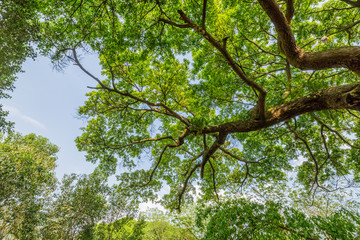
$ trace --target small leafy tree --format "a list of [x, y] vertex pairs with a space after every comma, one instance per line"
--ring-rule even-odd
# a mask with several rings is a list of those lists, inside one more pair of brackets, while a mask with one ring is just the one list
[[56, 155], [58, 148], [52, 144], [45, 138], [31, 134], [24, 136], [15, 133], [7, 136], [0, 136], [0, 238], [7, 238], [12, 236], [16, 239], [34, 239], [39, 237], [39, 229], [44, 223], [43, 208], [47, 197], [55, 188], [56, 180], [54, 172], [55, 167]]
[[43, 230], [43, 236], [47, 239], [91, 239], [93, 227], [105, 216], [108, 208], [107, 200], [106, 199], [109, 189], [106, 183], [106, 179], [100, 174], [94, 173], [90, 175], [79, 175], [73, 174], [64, 176], [58, 191], [55, 195], [49, 207], [48, 205], [48, 218], [47, 223]]
[[147, 224], [145, 229], [145, 233], [144, 240], [192, 240], [197, 239], [189, 227], [189, 225], [186, 225], [186, 213], [182, 213], [182, 216], [169, 213], [166, 213], [159, 209], [151, 208], [146, 211], [145, 213]]

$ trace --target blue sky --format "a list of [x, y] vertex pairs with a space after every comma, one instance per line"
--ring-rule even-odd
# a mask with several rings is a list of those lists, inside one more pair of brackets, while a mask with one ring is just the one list
[[[84, 153], [78, 152], [74, 142], [74, 139], [81, 134], [80, 127], [85, 126], [86, 122], [77, 117], [77, 108], [82, 105], [86, 99], [85, 94], [88, 91], [87, 86], [92, 86], [96, 85], [94, 81], [84, 74], [78, 67], [71, 65], [65, 68], [63, 72], [56, 71], [48, 58], [40, 57], [35, 60], [29, 60], [24, 64], [23, 68], [25, 72], [18, 75], [15, 90], [11, 93], [12, 99], [1, 99], [4, 108], [10, 112], [8, 119], [15, 122], [15, 130], [23, 134], [34, 133], [47, 138], [53, 143], [60, 147], [57, 164], [56, 175], [60, 180], [65, 173], [90, 173], [94, 169], [94, 165], [85, 161]], [[98, 63], [98, 59], [94, 56], [86, 56], [83, 60], [84, 65], [94, 73], [100, 77], [100, 67]]]
[[[94, 170], [95, 165], [86, 161], [84, 153], [78, 151], [74, 143], [75, 138], [81, 134], [80, 128], [86, 126], [86, 121], [78, 118], [77, 113], [77, 109], [83, 104], [86, 99], [85, 93], [91, 90], [86, 86], [94, 86], [97, 84], [76, 66], [71, 65], [65, 68], [62, 72], [56, 71], [48, 58], [42, 57], [38, 57], [35, 61], [29, 60], [23, 65], [24, 73], [19, 74], [15, 86], [15, 90], [11, 94], [12, 98], [0, 100], [5, 109], [10, 112], [8, 119], [15, 122], [15, 131], [22, 133], [22, 134], [35, 133], [47, 138], [53, 143], [60, 147], [57, 163], [56, 174], [57, 178], [61, 180], [64, 174], [77, 173], [77, 174], [90, 173]], [[96, 56], [84, 56], [82, 63], [84, 67], [101, 79], [99, 61]], [[165, 209], [158, 204], [150, 202], [140, 204], [140, 209], [143, 211], [150, 207]], [[115, 177], [110, 178], [109, 183], [115, 183]]]

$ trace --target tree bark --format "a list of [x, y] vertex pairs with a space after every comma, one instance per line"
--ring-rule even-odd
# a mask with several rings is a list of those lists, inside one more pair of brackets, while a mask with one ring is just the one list
[[252, 119], [244, 120], [239, 120], [227, 123], [190, 130], [190, 132], [201, 134], [220, 132], [224, 133], [247, 132], [254, 131], [271, 126], [303, 114], [310, 112], [337, 109], [348, 109], [360, 111], [360, 83], [354, 83], [345, 85], [329, 87], [287, 103], [269, 109], [266, 113], [266, 117], [264, 121]]
[[307, 52], [301, 49], [297, 44], [292, 31], [286, 17], [278, 4], [275, 0], [258, 0], [258, 1], [275, 26], [276, 31], [278, 35], [278, 40], [282, 51], [286, 56], [291, 65], [300, 69], [307, 70], [318, 70], [330, 68], [337, 68], [342, 67], [347, 68], [353, 71], [360, 76], [360, 47], [355, 46], [353, 47], [343, 47], [317, 52]]

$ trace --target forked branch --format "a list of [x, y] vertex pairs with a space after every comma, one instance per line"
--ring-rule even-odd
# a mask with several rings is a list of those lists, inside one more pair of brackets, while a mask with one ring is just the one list
[[[295, 67], [305, 70], [318, 70], [330, 68], [338, 68], [345, 67], [360, 75], [360, 47], [340, 47], [328, 50], [316, 52], [307, 52], [301, 49], [297, 44], [293, 33], [287, 19], [276, 0], [258, 0], [258, 1], [266, 13], [270, 18], [276, 29], [281, 50], [286, 56], [291, 64]], [[346, 1], [354, 4], [358, 4], [358, 2]]]
[[203, 179], [205, 166], [207, 162], [208, 162], [210, 158], [225, 142], [227, 135], [228, 134], [221, 133], [220, 132], [218, 136], [216, 136], [216, 139], [210, 148], [206, 149], [203, 155], [203, 159], [201, 165], [201, 170], [200, 175], [201, 179]]
[[[137, 101], [145, 104], [150, 107], [151, 110], [159, 113], [174, 117], [175, 118], [179, 120], [187, 126], [191, 125], [189, 120], [171, 109], [166, 105], [163, 103], [154, 103], [149, 101], [145, 99], [140, 98], [126, 91], [121, 91], [115, 88], [112, 88], [105, 85], [100, 79], [96, 77], [92, 74], [86, 69], [84, 67], [79, 60], [77, 56], [76, 50], [74, 48], [72, 49], [65, 49], [67, 50], [71, 50], [73, 54], [73, 58], [72, 59], [79, 68], [98, 83], [102, 89], [107, 90], [105, 91], [113, 92], [122, 96], [130, 98]], [[158, 108], [162, 108], [166, 110], [161, 110]], [[100, 88], [95, 88], [98, 89]]]
[[233, 70], [246, 84], [254, 89], [259, 93], [258, 106], [260, 117], [263, 120], [265, 117], [265, 103], [267, 91], [260, 85], [247, 77], [243, 71], [240, 67], [238, 63], [237, 64], [226, 49], [226, 44], [218, 41], [203, 28], [197, 25], [191, 20], [190, 20], [182, 10], [177, 10], [181, 17], [179, 18], [187, 24], [193, 29], [200, 34], [214, 47], [221, 53], [226, 60], [229, 65]]
[[335, 133], [344, 143], [353, 148], [360, 149], [360, 146], [356, 146], [352, 144], [339, 133], [339, 131], [337, 131], [332, 128], [324, 122], [318, 117], [316, 115], [312, 114], [312, 115], [316, 121], [320, 123], [321, 125], [325, 127], [331, 132]]

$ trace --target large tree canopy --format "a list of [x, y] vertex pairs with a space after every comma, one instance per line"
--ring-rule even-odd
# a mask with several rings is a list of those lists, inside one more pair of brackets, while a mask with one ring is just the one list
[[[204, 199], [216, 198], [221, 190], [237, 191], [241, 188], [261, 182], [284, 180], [297, 161], [297, 180], [310, 191], [331, 191], [353, 185], [359, 181], [360, 165], [360, 114], [360, 85], [359, 80], [360, 68], [359, 25], [359, 1], [335, 0], [323, 1], [311, 0], [206, 1], [168, 1], [68, 0], [55, 2], [46, 10], [43, 24], [45, 37], [40, 46], [46, 53], [53, 52], [53, 59], [63, 63], [66, 59], [77, 65], [97, 84], [88, 95], [88, 100], [78, 112], [89, 120], [77, 142], [78, 148], [87, 152], [87, 161], [100, 162], [100, 169], [109, 174], [115, 173], [117, 165], [129, 168], [119, 179], [145, 196], [165, 184], [171, 189], [164, 198], [169, 207], [180, 209], [182, 203], [188, 200], [194, 185], [199, 185]], [[99, 55], [103, 69], [102, 76], [96, 76], [81, 63], [80, 54], [90, 50]]]

